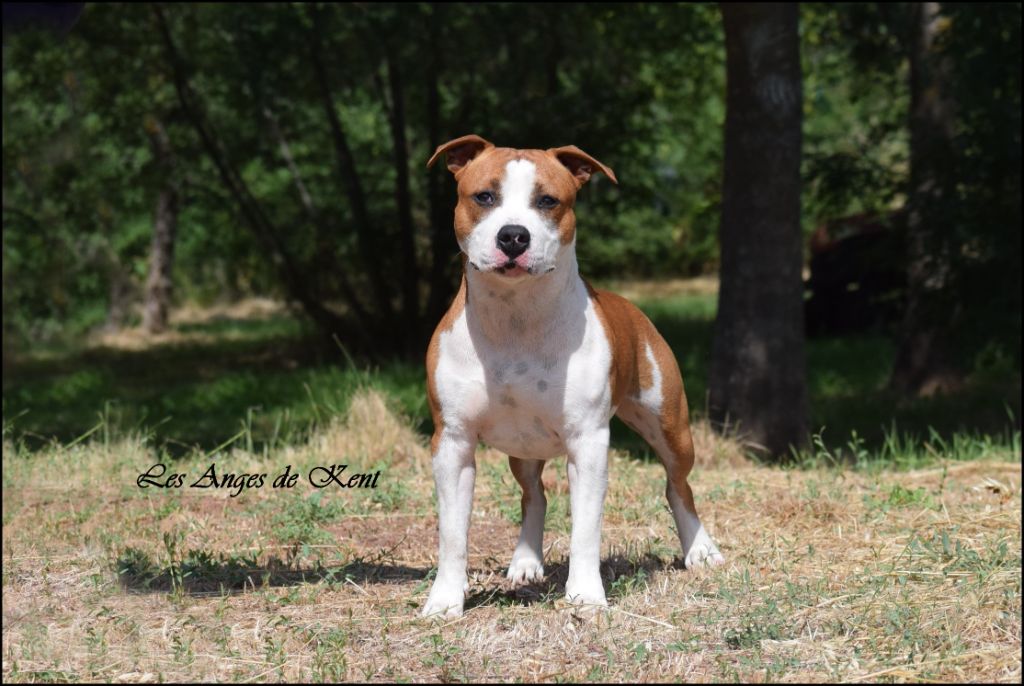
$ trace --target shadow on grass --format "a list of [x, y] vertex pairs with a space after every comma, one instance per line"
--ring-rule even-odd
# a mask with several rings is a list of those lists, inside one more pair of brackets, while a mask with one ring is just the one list
[[[806, 350], [811, 432], [820, 434], [829, 445], [846, 445], [855, 431], [863, 447], [871, 452], [880, 448], [897, 430], [902, 437], [922, 441], [934, 436], [948, 440], [956, 434], [979, 435], [1001, 435], [1021, 425], [1021, 377], [1019, 369], [992, 370], [974, 375], [958, 393], [927, 398], [906, 398], [886, 388], [896, 353], [895, 343], [883, 334], [865, 334], [844, 337], [808, 339]], [[691, 416], [706, 416], [707, 378], [710, 361], [714, 316], [713, 295], [638, 303], [672, 347], [681, 369]], [[649, 459], [657, 459], [647, 445], [617, 419], [612, 426], [612, 443]]]
[[[465, 609], [487, 607], [527, 606], [552, 602], [557, 599], [564, 597], [569, 566], [567, 561], [546, 567], [544, 579], [526, 584], [514, 589], [500, 588], [475, 592], [466, 598]], [[601, 561], [601, 575], [608, 600], [613, 601], [640, 590], [644, 583], [655, 573], [671, 569], [685, 569], [680, 557], [668, 561], [650, 552], [638, 559], [616, 554]], [[504, 570], [499, 570], [503, 577]]]
[[[399, 584], [412, 581], [430, 583], [432, 569], [361, 559], [338, 565], [315, 564], [307, 568], [297, 568], [275, 557], [259, 565], [254, 557], [214, 555], [204, 551], [190, 551], [179, 564], [157, 566], [145, 552], [129, 548], [117, 559], [115, 572], [122, 587], [130, 593], [172, 594], [177, 593], [196, 596], [229, 596], [260, 589], [294, 587], [307, 584]], [[568, 570], [568, 562], [552, 565], [543, 580], [512, 589], [499, 587], [470, 594], [466, 599], [465, 608], [521, 606], [549, 603], [564, 596]], [[641, 590], [645, 581], [659, 571], [684, 568], [681, 559], [666, 560], [649, 553], [638, 559], [615, 555], [601, 561], [601, 573], [608, 600], [613, 601]]]
[[431, 570], [371, 560], [356, 560], [342, 565], [323, 565], [318, 563], [308, 568], [298, 568], [277, 558], [272, 558], [262, 564], [257, 564], [256, 559], [236, 556], [214, 556], [204, 551], [192, 551], [179, 563], [162, 566], [155, 565], [146, 553], [129, 548], [117, 559], [116, 570], [119, 581], [126, 590], [142, 593], [166, 593], [181, 592], [194, 595], [218, 594], [229, 595], [262, 588], [298, 586], [309, 583], [341, 584], [350, 581], [356, 583], [390, 584], [425, 579]]

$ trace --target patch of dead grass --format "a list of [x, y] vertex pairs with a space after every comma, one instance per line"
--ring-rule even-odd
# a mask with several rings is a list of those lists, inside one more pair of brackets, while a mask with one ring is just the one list
[[[247, 471], [348, 461], [354, 469], [385, 460], [380, 489], [374, 495], [326, 492], [323, 501], [343, 508], [340, 515], [321, 525], [334, 542], [316, 544], [281, 573], [270, 574], [271, 562], [286, 555], [276, 516], [313, 492], [305, 483], [291, 492], [260, 488], [233, 498], [224, 492], [139, 492], [132, 476], [158, 456], [139, 442], [91, 444], [21, 456], [5, 444], [3, 503], [3, 676], [5, 681], [340, 680], [855, 681], [1020, 681], [1021, 465], [1011, 455], [908, 472], [795, 471], [755, 466], [743, 460], [738, 443], [720, 440], [700, 424], [694, 431], [699, 461], [692, 480], [703, 520], [729, 560], [716, 570], [681, 570], [660, 466], [613, 451], [604, 528], [602, 568], [612, 608], [592, 615], [569, 607], [563, 599], [569, 547], [564, 459], [548, 467], [549, 519], [545, 537], [547, 581], [516, 591], [507, 586], [503, 574], [517, 536], [518, 494], [501, 453], [480, 450], [470, 550], [470, 594], [466, 616], [446, 622], [418, 619], [436, 557], [436, 521], [426, 441], [389, 410], [387, 399], [369, 390], [356, 397], [348, 415], [303, 444], [266, 456], [235, 450], [216, 458], [219, 465]], [[172, 562], [163, 535], [178, 541], [177, 562], [193, 550], [255, 560], [248, 582], [225, 593], [124, 586], [114, 571], [128, 547], [144, 551], [161, 568]], [[195, 458], [178, 466], [199, 470], [212, 458]]]
[[646, 300], [658, 298], [665, 298], [686, 295], [708, 295], [717, 294], [719, 286], [719, 280], [717, 274], [709, 274], [688, 278], [660, 279], [615, 281], [608, 284], [607, 288], [631, 300]]
[[391, 411], [383, 394], [372, 389], [355, 394], [352, 400], [346, 417], [337, 420], [311, 442], [317, 454], [322, 457], [342, 455], [362, 455], [385, 459], [393, 465], [404, 465], [409, 462], [429, 465], [430, 457], [425, 440], [416, 433], [411, 426]]
[[148, 333], [140, 326], [127, 327], [112, 331], [98, 330], [88, 335], [85, 348], [101, 348], [126, 351], [139, 351], [167, 345], [208, 344], [232, 339], [230, 335], [220, 332], [215, 335], [188, 327], [227, 321], [253, 321], [268, 320], [285, 316], [289, 310], [285, 302], [268, 298], [250, 297], [232, 303], [204, 306], [188, 303], [172, 309], [169, 318], [169, 329], [159, 334]]

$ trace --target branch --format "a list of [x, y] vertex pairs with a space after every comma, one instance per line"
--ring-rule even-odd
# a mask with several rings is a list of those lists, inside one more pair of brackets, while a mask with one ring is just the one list
[[[268, 123], [272, 135], [277, 142], [280, 150], [300, 197], [308, 222], [314, 227], [318, 243], [323, 239], [323, 228], [327, 223], [322, 214], [314, 203], [312, 197], [307, 188], [292, 154], [290, 145], [281, 130], [277, 118], [268, 106], [263, 106], [263, 113]], [[356, 315], [358, 319], [368, 327], [372, 327], [373, 320], [360, 301], [353, 288], [345, 272], [340, 270], [335, 270], [343, 296], [349, 306]]]
[[354, 218], [359, 248], [364, 266], [369, 275], [377, 309], [383, 313], [385, 318], [389, 318], [392, 312], [390, 287], [385, 279], [380, 257], [383, 251], [379, 249], [376, 232], [371, 222], [360, 177], [342, 125], [335, 109], [333, 96], [322, 56], [322, 46], [314, 10], [310, 10], [312, 25], [308, 32], [310, 43], [309, 55], [320, 92], [322, 105], [331, 133], [339, 176], [344, 186]]
[[272, 258], [286, 287], [289, 296], [298, 301], [321, 330], [328, 334], [344, 330], [342, 319], [310, 295], [294, 261], [281, 240], [275, 228], [265, 214], [241, 177], [228, 161], [227, 156], [212, 126], [208, 121], [192, 90], [185, 73], [185, 65], [175, 45], [162, 7], [157, 4], [152, 7], [172, 68], [176, 92], [181, 106], [195, 129], [209, 158], [217, 169], [224, 184], [238, 205], [248, 225]]

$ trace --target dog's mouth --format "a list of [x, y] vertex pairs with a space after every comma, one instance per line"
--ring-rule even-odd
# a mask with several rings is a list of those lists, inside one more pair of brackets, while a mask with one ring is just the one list
[[[510, 259], [503, 263], [495, 265], [488, 265], [482, 268], [475, 262], [469, 261], [470, 266], [474, 269], [481, 272], [492, 272], [507, 277], [514, 277], [534, 274], [536, 270], [532, 267], [524, 267], [520, 265], [514, 260]], [[550, 272], [553, 268], [546, 270]]]
[[516, 276], [520, 276], [533, 273], [531, 268], [525, 268], [521, 266], [513, 260], [509, 260], [503, 265], [499, 266], [494, 269], [497, 273], [509, 277]]

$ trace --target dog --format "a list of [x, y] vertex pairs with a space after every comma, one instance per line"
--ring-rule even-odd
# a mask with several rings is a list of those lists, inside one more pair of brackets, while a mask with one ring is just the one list
[[522, 489], [522, 529], [506, 575], [515, 586], [543, 579], [542, 541], [546, 505], [541, 476], [546, 460], [567, 454], [572, 526], [566, 598], [571, 603], [605, 606], [607, 602], [599, 568], [603, 503], [606, 492], [610, 418], [615, 414], [650, 444], [667, 470], [666, 492], [687, 568], [720, 564], [725, 560], [699, 520], [687, 478], [695, 459], [681, 374], [671, 350], [647, 317], [629, 301], [612, 293], [593, 289], [579, 274], [575, 251], [576, 225], [573, 209], [578, 190], [598, 171], [617, 184], [614, 171], [573, 145], [545, 150], [500, 148], [476, 135], [466, 135], [438, 146], [427, 167], [443, 155], [459, 187], [453, 227], [465, 263], [460, 288], [429, 342], [426, 358], [428, 397], [434, 424], [431, 448], [439, 517], [439, 563], [422, 615], [460, 616], [467, 588], [467, 551], [475, 475], [475, 449], [479, 440], [507, 454], [512, 473]]

